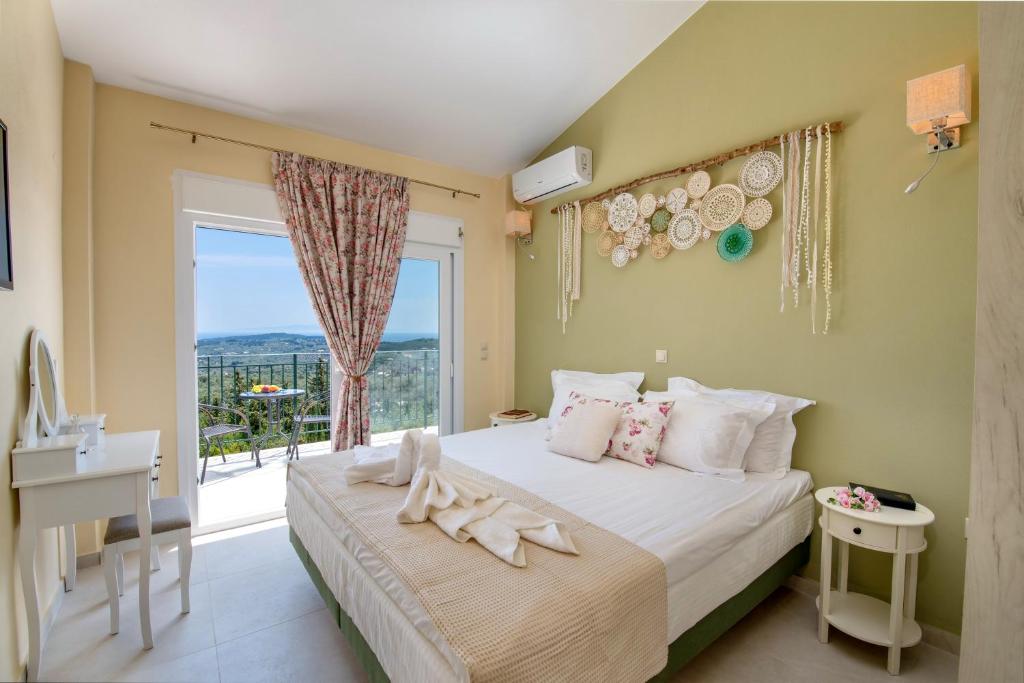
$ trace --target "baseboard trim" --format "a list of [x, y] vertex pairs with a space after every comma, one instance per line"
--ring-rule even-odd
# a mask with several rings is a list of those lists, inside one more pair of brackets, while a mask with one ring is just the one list
[[95, 552], [93, 553], [89, 553], [78, 555], [76, 562], [76, 568], [81, 569], [101, 565], [101, 552]]
[[[960, 636], [944, 630], [924, 623], [918, 622], [922, 630], [922, 642], [957, 656], [960, 654]], [[792, 575], [785, 584], [794, 591], [807, 596], [815, 598], [819, 595], [819, 581], [798, 575]]]

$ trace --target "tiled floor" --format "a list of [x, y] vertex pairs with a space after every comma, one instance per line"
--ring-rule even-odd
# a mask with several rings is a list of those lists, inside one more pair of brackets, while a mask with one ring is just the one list
[[[81, 681], [276, 681], [297, 682], [366, 680], [354, 656], [332, 621], [289, 544], [284, 519], [196, 538], [191, 581], [191, 614], [181, 616], [175, 551], [163, 549], [163, 569], [153, 575], [151, 606], [155, 648], [143, 652], [138, 628], [136, 558], [126, 559], [126, 592], [121, 603], [121, 632], [116, 636], [109, 636], [105, 586], [100, 566], [80, 570], [76, 590], [66, 595], [57, 622], [44, 648], [42, 680]], [[679, 673], [675, 681], [736, 683], [774, 681], [794, 683], [840, 678], [859, 681], [956, 681], [957, 657], [923, 644], [904, 651], [902, 678], [893, 680], [885, 671], [885, 649], [859, 642], [834, 631], [830, 645], [817, 643], [815, 606], [810, 598], [782, 588]]]

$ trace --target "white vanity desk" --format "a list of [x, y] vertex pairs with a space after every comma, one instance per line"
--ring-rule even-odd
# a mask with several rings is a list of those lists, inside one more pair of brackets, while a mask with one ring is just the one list
[[[40, 668], [41, 646], [40, 618], [34, 566], [38, 530], [127, 514], [136, 514], [139, 521], [140, 541], [139, 564], [139, 604], [141, 629], [144, 647], [148, 649], [153, 647], [149, 611], [149, 598], [151, 535], [150, 497], [153, 472], [159, 453], [159, 430], [106, 435], [104, 444], [87, 450], [78, 472], [31, 479], [14, 480], [11, 486], [19, 491], [21, 517], [18, 552], [28, 620], [29, 642], [28, 681], [37, 680]], [[86, 435], [51, 437], [55, 439], [82, 438]], [[72, 554], [68, 559], [69, 564], [76, 561]]]

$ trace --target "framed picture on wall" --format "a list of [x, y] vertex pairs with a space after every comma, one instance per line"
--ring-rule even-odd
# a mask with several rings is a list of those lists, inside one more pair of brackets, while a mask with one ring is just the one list
[[1, 119], [0, 121], [0, 161], [2, 165], [0, 181], [0, 289], [13, 290], [13, 275], [9, 202], [8, 160], [7, 145], [7, 127]]

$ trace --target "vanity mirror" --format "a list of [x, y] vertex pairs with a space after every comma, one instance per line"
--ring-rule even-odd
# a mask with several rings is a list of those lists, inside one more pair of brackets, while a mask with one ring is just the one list
[[29, 392], [29, 404], [21, 438], [23, 447], [35, 447], [41, 437], [60, 435], [62, 425], [69, 422], [59, 384], [54, 357], [41, 330], [35, 329], [32, 333], [30, 341]]
[[87, 436], [86, 446], [95, 446], [103, 441], [105, 415], [72, 416], [68, 414], [60, 387], [55, 358], [42, 330], [34, 329], [30, 338], [29, 395], [29, 407], [22, 427], [21, 448], [36, 448], [43, 438], [84, 432]]

